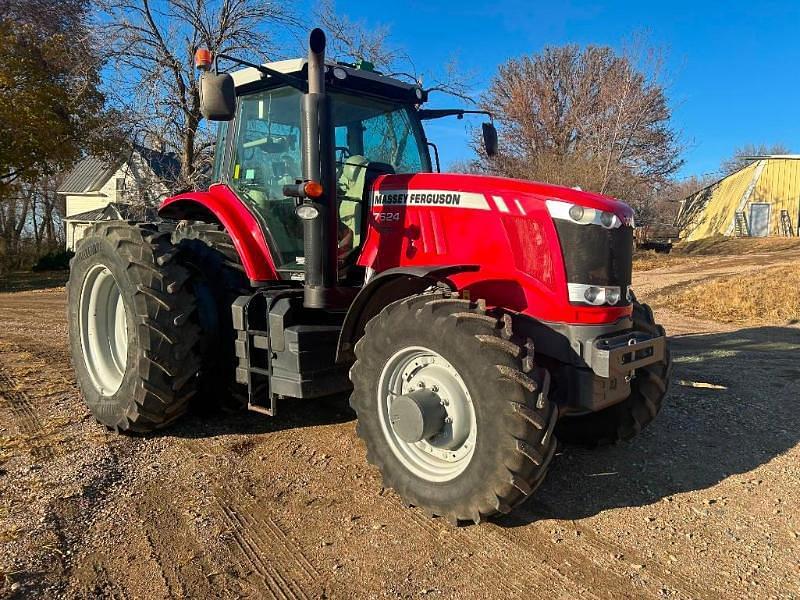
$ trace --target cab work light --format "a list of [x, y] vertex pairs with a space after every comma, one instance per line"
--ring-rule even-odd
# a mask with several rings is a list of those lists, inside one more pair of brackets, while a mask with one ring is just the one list
[[198, 48], [195, 53], [194, 59], [195, 63], [195, 67], [200, 70], [209, 70], [213, 63], [213, 55], [209, 49], [205, 48]]

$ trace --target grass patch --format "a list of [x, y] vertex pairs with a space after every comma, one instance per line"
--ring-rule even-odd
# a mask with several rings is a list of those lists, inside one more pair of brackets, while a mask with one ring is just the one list
[[800, 250], [800, 238], [737, 238], [718, 235], [700, 240], [689, 242], [683, 242], [675, 245], [670, 253], [657, 253], [651, 250], [647, 251], [635, 251], [633, 258], [633, 270], [639, 272], [652, 270], [669, 266], [686, 261], [694, 257], [731, 256], [761, 254]]
[[686, 256], [680, 255], [673, 253], [658, 253], [652, 250], [646, 251], [636, 251], [633, 256], [633, 271], [636, 272], [648, 271], [665, 267], [687, 260]]
[[719, 277], [682, 289], [656, 295], [652, 303], [659, 307], [669, 308], [688, 315], [724, 322], [781, 325], [800, 322], [800, 269], [794, 266], [778, 266], [750, 272], [745, 275]]
[[699, 240], [679, 243], [673, 249], [672, 254], [699, 256], [735, 255], [766, 253], [794, 250], [800, 250], [800, 238], [786, 238], [776, 237], [768, 238], [728, 237], [719, 235]]

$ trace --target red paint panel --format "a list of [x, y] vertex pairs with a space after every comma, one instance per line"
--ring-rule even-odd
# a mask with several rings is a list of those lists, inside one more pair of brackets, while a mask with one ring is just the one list
[[[375, 181], [369, 229], [358, 264], [371, 267], [379, 272], [393, 267], [450, 264], [479, 264], [480, 271], [451, 275], [450, 280], [461, 289], [469, 290], [472, 296], [486, 299], [488, 304], [513, 309], [547, 321], [594, 324], [608, 323], [630, 314], [630, 307], [582, 307], [569, 304], [562, 253], [555, 228], [544, 201], [553, 198], [615, 213], [625, 222], [632, 218], [632, 210], [626, 205], [611, 198], [568, 188], [501, 178], [470, 175], [438, 174], [385, 175]], [[381, 213], [391, 213], [393, 218], [380, 217]], [[459, 202], [453, 201], [452, 195], [459, 196]]]
[[213, 215], [231, 236], [243, 263], [247, 276], [253, 281], [266, 281], [278, 279], [276, 270], [260, 224], [254, 216], [230, 188], [223, 184], [216, 184], [211, 186], [208, 192], [189, 192], [165, 199], [159, 208], [159, 213], [170, 218], [180, 218], [184, 215], [195, 214], [199, 206]]
[[513, 215], [502, 215], [502, 222], [506, 230], [512, 248], [514, 248], [514, 259], [517, 269], [532, 276], [543, 283], [550, 289], [556, 289], [556, 280], [553, 257], [550, 253], [550, 241], [545, 233], [541, 222], [533, 218]]

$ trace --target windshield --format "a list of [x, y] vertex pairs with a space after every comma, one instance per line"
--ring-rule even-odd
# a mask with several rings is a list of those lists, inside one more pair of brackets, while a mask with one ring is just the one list
[[[266, 222], [271, 245], [277, 253], [276, 264], [280, 270], [303, 271], [303, 238], [301, 221], [295, 214], [295, 199], [284, 197], [283, 186], [302, 178], [301, 129], [301, 93], [294, 89], [284, 87], [239, 97], [235, 137], [230, 165], [230, 183], [240, 196], [260, 213]], [[430, 161], [419, 121], [412, 108], [378, 99], [334, 93], [331, 99], [335, 132], [340, 228], [340, 245], [349, 244], [340, 251], [340, 258], [354, 251], [361, 243], [361, 220], [366, 171], [373, 173], [413, 173], [430, 170]]]
[[410, 107], [395, 104], [367, 97], [359, 97], [342, 94], [333, 94], [333, 113], [337, 151], [337, 159], [340, 163], [349, 156], [362, 156], [372, 163], [379, 163], [388, 166], [393, 173], [413, 173], [431, 170], [429, 157], [419, 121]]

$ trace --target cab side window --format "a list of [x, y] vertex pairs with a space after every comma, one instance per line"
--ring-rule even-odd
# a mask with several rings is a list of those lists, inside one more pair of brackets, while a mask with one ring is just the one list
[[240, 197], [264, 216], [272, 248], [277, 252], [276, 263], [279, 268], [302, 270], [303, 258], [302, 224], [294, 213], [294, 199], [284, 197], [283, 190], [284, 185], [293, 183], [302, 177], [300, 121], [300, 92], [291, 88], [279, 88], [241, 97], [238, 103], [238, 128], [236, 132], [230, 164], [230, 183]]

